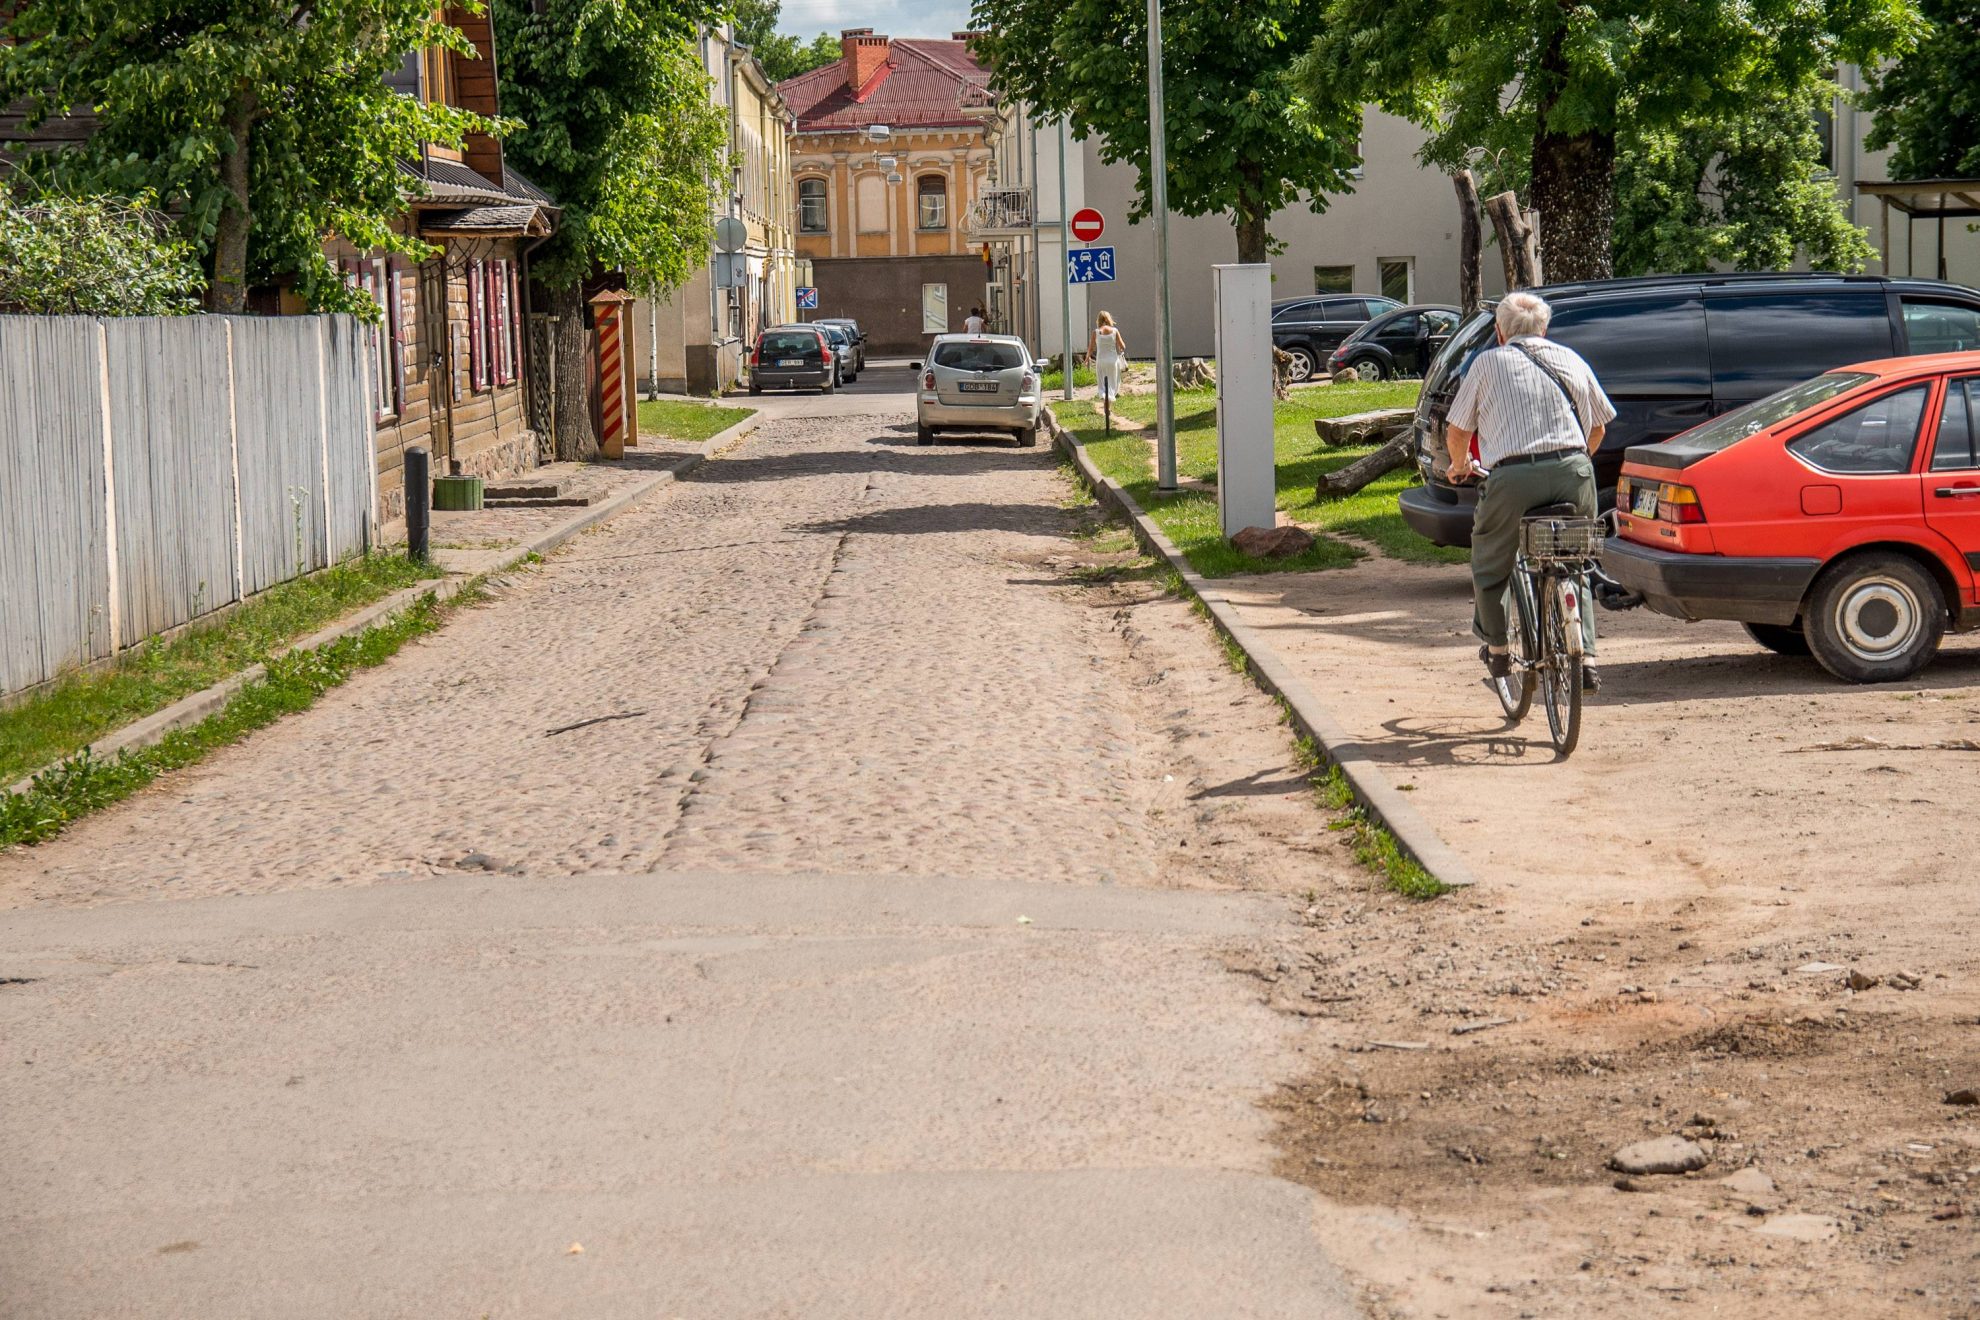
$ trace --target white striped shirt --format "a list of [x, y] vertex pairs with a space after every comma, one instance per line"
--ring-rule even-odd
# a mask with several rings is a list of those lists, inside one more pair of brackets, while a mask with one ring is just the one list
[[[1446, 423], [1477, 434], [1480, 462], [1487, 470], [1511, 455], [1561, 449], [1587, 450], [1587, 433], [1615, 418], [1617, 412], [1585, 360], [1565, 345], [1537, 336], [1519, 336], [1510, 344], [1494, 347], [1475, 357], [1450, 406]], [[1523, 348], [1541, 357], [1573, 395], [1573, 410], [1563, 390], [1529, 358]]]

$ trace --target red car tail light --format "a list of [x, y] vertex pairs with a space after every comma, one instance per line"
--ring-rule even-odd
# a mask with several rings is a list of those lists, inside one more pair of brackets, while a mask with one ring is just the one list
[[1692, 487], [1671, 483], [1664, 483], [1659, 486], [1657, 516], [1662, 521], [1684, 524], [1702, 523], [1707, 521], [1697, 493]]
[[817, 335], [817, 341], [821, 356], [830, 361], [833, 351], [826, 336], [821, 333]]
[[936, 378], [932, 369], [924, 372], [922, 380], [922, 389], [932, 391], [936, 389]]
[[1037, 387], [1037, 377], [1028, 370], [1021, 379], [1021, 394], [1027, 394], [1033, 392]]
[[754, 366], [760, 366], [762, 362], [762, 342], [760, 338], [753, 346], [750, 357], [750, 364]]

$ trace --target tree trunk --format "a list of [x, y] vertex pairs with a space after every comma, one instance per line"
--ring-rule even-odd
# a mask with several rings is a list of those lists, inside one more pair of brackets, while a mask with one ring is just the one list
[[1613, 273], [1612, 240], [1615, 206], [1615, 141], [1611, 134], [1584, 133], [1570, 137], [1542, 131], [1534, 139], [1529, 200], [1545, 224], [1545, 267], [1553, 281], [1608, 279]]
[[1482, 294], [1480, 202], [1473, 173], [1468, 169], [1462, 169], [1452, 176], [1460, 207], [1460, 308], [1462, 316], [1467, 319], [1477, 312], [1482, 302]]
[[1264, 215], [1249, 214], [1240, 210], [1235, 219], [1235, 226], [1238, 262], [1246, 264], [1264, 264], [1269, 262], [1267, 219]]
[[1321, 498], [1336, 498], [1355, 493], [1386, 473], [1407, 466], [1412, 459], [1416, 438], [1414, 427], [1405, 427], [1378, 449], [1337, 470], [1322, 476], [1317, 484], [1316, 495]]
[[1240, 166], [1240, 176], [1243, 181], [1234, 213], [1234, 222], [1238, 262], [1244, 264], [1264, 264], [1269, 262], [1269, 236], [1267, 228], [1268, 215], [1257, 207], [1254, 199], [1263, 192], [1262, 167], [1255, 164]]
[[1515, 193], [1507, 191], [1487, 199], [1483, 205], [1492, 220], [1504, 262], [1508, 290], [1530, 288], [1540, 283], [1539, 259], [1534, 230], [1520, 207]]
[[232, 146], [220, 159], [221, 181], [228, 195], [216, 223], [209, 304], [213, 312], [227, 314], [243, 314], [246, 310], [248, 249], [252, 217], [250, 202], [250, 140], [256, 112], [256, 98], [252, 92], [245, 92], [230, 110], [226, 127]]
[[557, 458], [566, 461], [589, 461], [597, 456], [600, 448], [591, 413], [591, 336], [585, 325], [586, 305], [581, 281], [569, 286], [549, 289], [549, 314], [555, 318], [550, 336], [554, 345], [555, 397], [552, 417]]

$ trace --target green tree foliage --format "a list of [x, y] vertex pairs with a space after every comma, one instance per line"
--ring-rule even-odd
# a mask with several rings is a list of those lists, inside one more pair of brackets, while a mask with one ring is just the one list
[[842, 54], [839, 39], [823, 31], [808, 43], [797, 37], [777, 32], [776, 27], [781, 11], [781, 0], [736, 0], [731, 15], [737, 41], [751, 48], [771, 81], [781, 82], [839, 60]]
[[207, 263], [212, 308], [240, 312], [249, 283], [291, 279], [311, 306], [374, 311], [346, 287], [322, 249], [325, 234], [338, 233], [360, 248], [424, 253], [424, 244], [392, 230], [410, 182], [396, 162], [416, 157], [423, 142], [457, 146], [467, 131], [497, 127], [464, 112], [396, 94], [381, 81], [411, 51], [430, 46], [469, 49], [457, 31], [436, 20], [431, 0], [32, 0], [6, 26], [12, 45], [0, 41], [0, 104], [24, 99], [32, 124], [50, 114], [94, 110], [98, 131], [79, 149], [33, 153], [29, 171], [73, 192], [156, 195]]
[[192, 245], [174, 234], [167, 219], [149, 204], [151, 200], [41, 194], [16, 187], [0, 186], [0, 312], [113, 316], [163, 316], [197, 311], [203, 282]]
[[1815, 113], [1835, 90], [1826, 79], [1816, 78], [1800, 93], [1761, 103], [1723, 121], [1704, 120], [1647, 130], [1626, 130], [1618, 144], [1614, 264], [1617, 275], [1701, 271], [1725, 265], [1738, 270], [1786, 270], [1803, 254], [1815, 270], [1860, 271], [1874, 251], [1863, 229], [1849, 221], [1831, 176], [1820, 165], [1821, 139]]
[[1539, 212], [1548, 279], [1601, 278], [1611, 273], [1618, 145], [1632, 132], [1654, 150], [1656, 136], [1702, 125], [1734, 125], [1753, 107], [1786, 101], [1842, 61], [1870, 64], [1909, 45], [1919, 26], [1914, 0], [1328, 0], [1325, 28], [1298, 70], [1297, 82], [1315, 104], [1327, 97], [1368, 100], [1414, 120], [1431, 132], [1424, 159], [1449, 168], [1480, 151], [1513, 154], [1529, 163], [1529, 202]]
[[621, 271], [632, 288], [648, 293], [674, 289], [706, 262], [711, 244], [713, 215], [724, 171], [725, 126], [697, 51], [698, 28], [722, 18], [718, 0], [494, 0], [502, 108], [524, 122], [504, 143], [509, 160], [553, 195], [562, 210], [557, 233], [532, 262], [532, 272], [548, 286], [558, 331], [558, 444], [565, 458], [589, 458], [596, 452], [584, 365], [584, 282], [599, 272]]
[[[1300, 93], [1286, 76], [1291, 62], [1321, 35], [1324, 13], [1322, 0], [1263, 0], [1235, 8], [1219, 0], [1167, 0], [1163, 14], [1168, 199], [1173, 209], [1185, 215], [1230, 214], [1241, 262], [1263, 262], [1272, 250], [1267, 219], [1305, 193], [1315, 211], [1324, 209], [1329, 194], [1350, 191], [1359, 135], [1359, 101]], [[1141, 186], [1133, 218], [1148, 214], [1150, 137], [1147, 98], [1147, 33], [1144, 5], [1110, 0], [975, 0], [971, 20], [985, 34], [974, 44], [1000, 92], [1051, 116], [1067, 116], [1076, 137], [1100, 136], [1103, 160], [1134, 164]]]
[[1892, 179], [1980, 176], [1980, 9], [1970, 0], [1922, 0], [1922, 9], [1929, 26], [1919, 44], [1876, 77], [1866, 102], [1876, 115], [1867, 144], [1876, 149], [1893, 148], [1889, 165]]

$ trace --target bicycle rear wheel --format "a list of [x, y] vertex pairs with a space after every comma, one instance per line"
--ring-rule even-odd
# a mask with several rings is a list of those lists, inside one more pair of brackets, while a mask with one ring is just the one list
[[1501, 702], [1508, 724], [1520, 723], [1530, 710], [1535, 686], [1535, 673], [1531, 666], [1533, 656], [1534, 600], [1531, 577], [1516, 568], [1506, 590], [1506, 613], [1508, 624], [1508, 640], [1512, 666], [1508, 675], [1489, 681]]
[[1559, 757], [1564, 759], [1571, 754], [1578, 742], [1582, 709], [1582, 658], [1569, 652], [1566, 617], [1560, 597], [1565, 584], [1563, 579], [1549, 578], [1541, 594], [1542, 639], [1539, 687], [1549, 726], [1552, 743]]

